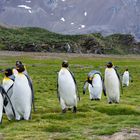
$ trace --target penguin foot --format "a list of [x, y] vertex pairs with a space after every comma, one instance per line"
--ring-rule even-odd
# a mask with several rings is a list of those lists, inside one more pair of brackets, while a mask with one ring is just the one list
[[67, 111], [65, 107], [62, 111], [62, 113], [67, 113], [65, 112]]
[[91, 101], [95, 100], [93, 99], [92, 97]]
[[68, 108], [69, 111], [71, 111], [71, 108]]
[[119, 104], [120, 103], [116, 101], [115, 104]]
[[77, 109], [74, 105], [73, 109], [73, 113], [76, 113], [77, 111]]
[[100, 99], [99, 98], [95, 98], [95, 100], [99, 101]]
[[110, 104], [112, 104], [111, 100], [109, 103]]
[[24, 117], [21, 117], [20, 120], [25, 120]]

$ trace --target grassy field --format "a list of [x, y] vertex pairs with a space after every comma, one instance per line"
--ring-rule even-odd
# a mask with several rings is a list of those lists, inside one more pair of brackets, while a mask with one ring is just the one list
[[[27, 53], [0, 52], [0, 68], [2, 69], [14, 66], [16, 60], [21, 60], [25, 64], [30, 75], [33, 81], [34, 86], [35, 90], [35, 103], [37, 111], [32, 113], [32, 120], [28, 121], [9, 121], [4, 113], [3, 118], [3, 122], [0, 126], [0, 132], [3, 138], [7, 140], [26, 140], [73, 140], [98, 139], [98, 136], [103, 135], [110, 135], [116, 132], [122, 131], [123, 129], [140, 128], [140, 65], [140, 56], [113, 56], [83, 55], [69, 54]], [[101, 101], [90, 101], [88, 91], [85, 96], [82, 93], [82, 88], [88, 72], [95, 69], [101, 71], [104, 76], [105, 65], [107, 61], [111, 61], [119, 67], [119, 72], [122, 73], [127, 66], [130, 72], [133, 76], [134, 83], [133, 81], [128, 88], [124, 88], [124, 93], [121, 97], [120, 104], [108, 104], [105, 96], [103, 94]], [[63, 59], [69, 60], [70, 65], [70, 69], [75, 75], [78, 85], [78, 89], [81, 96], [81, 100], [78, 104], [78, 112], [74, 115], [70, 110], [65, 114], [61, 114], [61, 109], [56, 93], [56, 85], [57, 73], [61, 67], [61, 63]], [[4, 75], [0, 75], [1, 81]]]

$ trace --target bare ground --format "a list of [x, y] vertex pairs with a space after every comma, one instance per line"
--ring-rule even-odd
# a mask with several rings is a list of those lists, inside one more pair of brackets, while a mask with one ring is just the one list
[[99, 139], [102, 140], [140, 140], [140, 130], [136, 128], [132, 128], [131, 130], [124, 129], [122, 132], [118, 132], [112, 135], [108, 136], [100, 136]]
[[75, 53], [52, 53], [36, 52], [28, 52], [12, 51], [0, 51], [0, 56], [28, 56], [38, 59], [56, 58], [58, 59], [73, 58], [77, 57], [90, 58], [108, 58], [112, 57], [113, 58], [126, 58], [130, 57], [128, 58], [140, 59], [140, 55], [106, 55], [90, 54], [83, 54], [77, 53], [79, 54]]

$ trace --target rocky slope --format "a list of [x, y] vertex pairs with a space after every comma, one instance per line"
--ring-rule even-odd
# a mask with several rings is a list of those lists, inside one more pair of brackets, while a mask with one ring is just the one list
[[21, 26], [42, 27], [54, 32], [65, 34], [81, 34], [99, 32], [103, 34], [103, 35], [107, 35], [117, 33], [130, 34], [135, 35], [136, 39], [140, 39], [140, 1], [138, 0], [82, 0], [0, 0], [0, 22], [4, 24], [10, 25]]

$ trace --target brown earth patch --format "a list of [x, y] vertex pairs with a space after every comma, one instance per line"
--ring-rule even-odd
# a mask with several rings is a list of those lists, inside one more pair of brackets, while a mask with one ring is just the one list
[[134, 128], [129, 129], [131, 130], [124, 129], [123, 131], [112, 134], [114, 135], [102, 136], [97, 137], [101, 140], [140, 140], [140, 129]]

